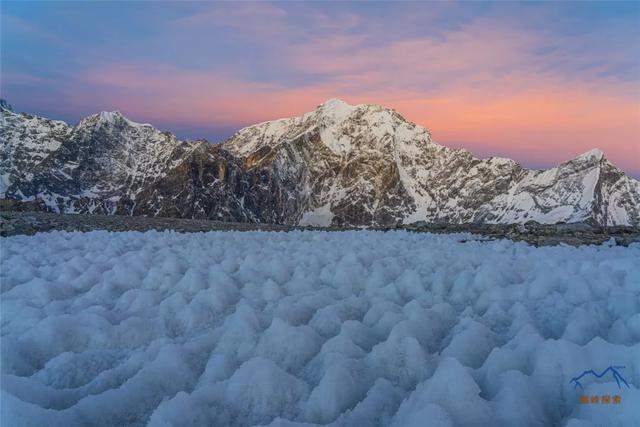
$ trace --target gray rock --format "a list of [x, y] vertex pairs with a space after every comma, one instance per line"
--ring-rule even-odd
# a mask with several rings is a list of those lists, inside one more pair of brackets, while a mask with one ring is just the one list
[[477, 159], [466, 150], [443, 147], [433, 142], [427, 130], [404, 119], [398, 112], [376, 105], [351, 106], [339, 100], [331, 100], [304, 116], [263, 123], [243, 129], [219, 146], [203, 141], [182, 141], [147, 124], [134, 123], [117, 112], [104, 112], [85, 118], [77, 126], [1, 109], [0, 197], [18, 200], [41, 199], [48, 210], [55, 212], [175, 217], [227, 221], [303, 225], [387, 227], [419, 221], [432, 229], [456, 230], [448, 224], [524, 224], [525, 230], [538, 233], [551, 232], [540, 223], [577, 222], [593, 225], [640, 225], [640, 183], [630, 178], [606, 160], [601, 151], [593, 150], [550, 170], [528, 170], [506, 158]]

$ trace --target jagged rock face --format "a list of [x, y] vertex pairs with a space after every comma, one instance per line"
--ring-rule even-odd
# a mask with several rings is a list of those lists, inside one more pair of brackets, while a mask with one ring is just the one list
[[76, 127], [40, 118], [16, 114], [3, 109], [2, 141], [7, 141], [2, 150], [2, 197], [24, 200], [36, 198], [44, 201], [51, 210], [61, 212], [207, 218], [231, 221], [266, 222], [285, 222], [290, 212], [282, 207], [288, 198], [266, 170], [245, 171], [242, 162], [218, 145], [213, 145], [203, 141], [180, 141], [170, 133], [158, 131], [150, 125], [134, 123], [117, 112], [96, 114], [81, 121]]
[[427, 130], [408, 121], [393, 110], [374, 105], [352, 106], [338, 100], [330, 100], [304, 116], [262, 123], [244, 129], [219, 146], [200, 141], [181, 141], [148, 125], [133, 123], [117, 112], [96, 114], [71, 127], [64, 123], [16, 113], [2, 107], [2, 148], [0, 152], [0, 197], [19, 199], [41, 198], [54, 211], [219, 219], [223, 220], [311, 225], [386, 225], [419, 221], [460, 223], [465, 222], [518, 223], [534, 220], [545, 223], [587, 221], [604, 225], [640, 225], [640, 184], [610, 164], [597, 149], [547, 171], [527, 170], [511, 160], [499, 158], [479, 160], [466, 150], [443, 147], [433, 142]]
[[534, 220], [544, 223], [590, 221], [605, 225], [625, 224], [640, 225], [640, 184], [625, 175], [607, 161], [599, 150], [594, 150], [559, 166], [545, 171], [524, 169], [512, 160], [500, 158], [476, 159], [468, 150], [447, 148], [434, 143], [426, 129], [406, 121], [396, 111], [373, 105], [350, 106], [337, 99], [321, 105], [316, 111], [300, 117], [263, 123], [244, 129], [224, 143], [224, 147], [244, 160], [248, 168], [267, 168], [283, 181], [287, 180], [295, 185], [302, 209], [293, 222], [321, 225], [382, 225], [420, 221], [461, 223], [465, 222], [520, 223]]
[[284, 223], [290, 213], [284, 205], [288, 195], [283, 193], [277, 182], [273, 180], [268, 170], [245, 170], [241, 162], [218, 145], [203, 144], [183, 159], [176, 167], [172, 168], [162, 177], [146, 187], [136, 198], [136, 206], [131, 213], [137, 215], [216, 219], [226, 221]]
[[244, 129], [223, 144], [225, 148], [244, 160], [248, 169], [268, 169], [297, 196], [297, 208], [292, 209], [294, 215], [288, 222], [318, 225], [375, 225], [394, 224], [400, 221], [406, 213], [415, 209], [415, 204], [410, 192], [403, 184], [402, 173], [396, 158], [405, 145], [416, 147], [430, 140], [430, 136], [426, 130], [406, 121], [397, 112], [377, 106], [351, 106], [336, 100], [325, 103], [315, 111], [298, 118], [268, 122]]
[[[0, 152], [0, 194], [7, 197], [20, 199], [38, 193], [41, 178], [51, 174], [46, 163], [52, 154], [56, 153], [69, 138], [72, 130], [66, 123], [32, 116], [24, 114], [20, 115], [12, 113], [9, 109], [1, 108], [2, 116], [0, 123], [0, 138], [2, 145]], [[51, 175], [51, 180], [56, 180], [60, 177]], [[44, 186], [41, 190], [47, 190]]]

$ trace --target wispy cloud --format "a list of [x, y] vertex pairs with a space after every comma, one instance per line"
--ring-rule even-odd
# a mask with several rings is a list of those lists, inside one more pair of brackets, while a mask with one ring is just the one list
[[137, 118], [161, 125], [232, 128], [266, 120], [300, 114], [331, 97], [341, 97], [352, 103], [368, 102], [392, 106], [415, 122], [428, 126], [439, 142], [465, 145], [477, 153], [507, 155], [532, 164], [551, 164], [597, 146], [622, 167], [640, 174], [640, 77], [633, 70], [640, 70], [640, 60], [630, 53], [640, 52], [638, 33], [625, 17], [612, 16], [608, 25], [575, 26], [573, 15], [567, 13], [566, 24], [558, 23], [558, 6], [527, 5], [527, 18], [514, 15], [515, 5], [508, 5], [497, 11], [478, 4], [427, 4], [400, 3], [392, 8], [382, 2], [365, 9], [338, 2], [328, 8], [316, 3], [239, 3], [209, 3], [153, 27], [159, 33], [147, 43], [154, 49], [140, 50], [144, 43], [138, 41], [140, 55], [96, 60], [69, 72], [63, 95], [70, 104], [103, 108], [119, 108]]
[[231, 3], [222, 2], [213, 3], [208, 7], [181, 18], [175, 20], [171, 23], [182, 30], [188, 31], [196, 27], [220, 26], [242, 31], [251, 36], [256, 37], [273, 36], [282, 33], [281, 29], [287, 19], [287, 12], [281, 8], [266, 2], [239, 2]]

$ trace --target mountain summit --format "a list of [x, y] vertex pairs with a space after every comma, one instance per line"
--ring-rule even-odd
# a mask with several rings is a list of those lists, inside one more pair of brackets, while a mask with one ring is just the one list
[[200, 141], [181, 141], [169, 133], [127, 119], [118, 112], [103, 112], [84, 119], [76, 126], [2, 109], [0, 160], [0, 197], [19, 199], [41, 198], [53, 211], [205, 218], [226, 220], [311, 225], [371, 226], [421, 221], [461, 223], [465, 222], [520, 223], [532, 220], [544, 223], [587, 221], [604, 225], [640, 225], [640, 183], [613, 166], [597, 148], [549, 170], [529, 170], [505, 158], [477, 159], [468, 150], [444, 147], [433, 142], [428, 130], [404, 119], [397, 111], [373, 104], [351, 105], [334, 98], [301, 116], [265, 122], [244, 128], [219, 146]]
[[0, 99], [0, 109], [2, 110], [6, 110], [10, 112], [13, 112], [13, 109], [11, 105], [4, 99]]

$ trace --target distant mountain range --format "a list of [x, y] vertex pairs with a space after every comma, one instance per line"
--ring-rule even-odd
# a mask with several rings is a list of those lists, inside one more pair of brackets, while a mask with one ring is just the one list
[[466, 222], [521, 223], [531, 220], [546, 223], [585, 221], [602, 225], [640, 225], [640, 182], [623, 174], [597, 148], [549, 170], [529, 170], [506, 158], [477, 159], [467, 150], [444, 147], [433, 142], [427, 129], [405, 120], [397, 111], [376, 105], [349, 105], [339, 100], [330, 100], [303, 116], [260, 123], [241, 130], [222, 144], [211, 144], [203, 140], [183, 141], [148, 124], [135, 123], [118, 112], [103, 112], [87, 117], [74, 127], [59, 121], [13, 112], [6, 102], [0, 103], [0, 198], [24, 200], [41, 199], [52, 211], [65, 212], [205, 218], [221, 220], [328, 226], [379, 226], [420, 221], [462, 223]]

